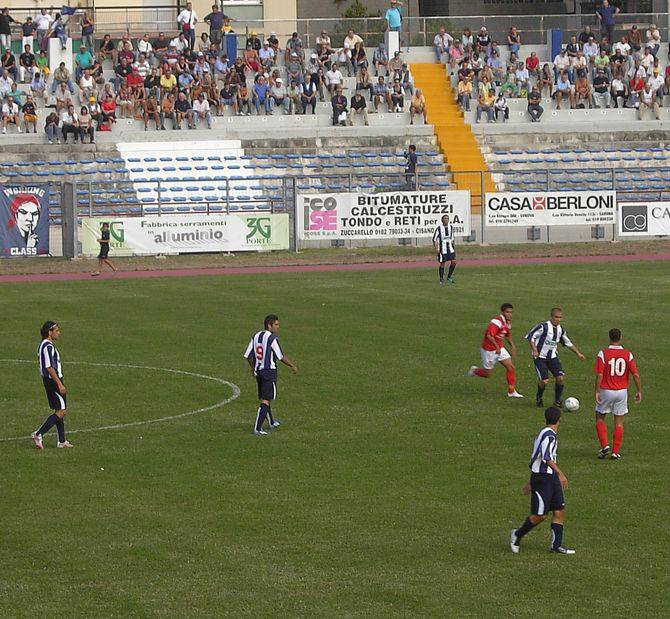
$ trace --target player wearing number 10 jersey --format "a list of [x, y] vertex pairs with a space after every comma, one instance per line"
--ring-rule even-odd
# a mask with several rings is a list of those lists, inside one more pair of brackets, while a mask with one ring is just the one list
[[596, 381], [595, 385], [596, 413], [596, 429], [601, 447], [597, 457], [604, 459], [610, 451], [605, 420], [605, 415], [611, 412], [614, 417], [614, 426], [611, 459], [617, 460], [621, 457], [619, 452], [622, 444], [624, 431], [623, 423], [624, 417], [628, 411], [628, 397], [629, 375], [632, 375], [636, 386], [635, 403], [641, 402], [641, 383], [638, 371], [632, 353], [621, 345], [621, 330], [612, 328], [609, 332], [610, 345], [598, 353], [595, 364]]
[[293, 373], [297, 373], [297, 367], [283, 354], [276, 335], [279, 329], [279, 317], [271, 313], [264, 319], [264, 330], [257, 332], [251, 339], [245, 351], [244, 355], [257, 382], [259, 403], [253, 434], [258, 435], [266, 435], [263, 425], [267, 417], [271, 428], [279, 427], [280, 422], [272, 417], [271, 403], [276, 397], [277, 367], [277, 361], [280, 361], [292, 369]]

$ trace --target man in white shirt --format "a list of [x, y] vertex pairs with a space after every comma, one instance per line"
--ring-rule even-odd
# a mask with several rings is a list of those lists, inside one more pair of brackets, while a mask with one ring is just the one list
[[39, 50], [42, 39], [46, 33], [50, 28], [51, 24], [54, 20], [53, 19], [46, 8], [42, 8], [39, 15], [35, 17], [34, 21], [36, 28], [36, 36], [37, 40], [35, 49]]
[[448, 50], [453, 41], [453, 38], [450, 34], [446, 33], [444, 26], [440, 26], [439, 31], [434, 38], [433, 44], [437, 62], [441, 64], [441, 58], [443, 54], [448, 54]]
[[651, 90], [651, 86], [647, 82], [644, 89], [640, 94], [640, 102], [638, 110], [638, 119], [643, 120], [643, 114], [646, 109], [653, 109], [656, 120], [660, 120], [660, 110], [655, 93]]
[[9, 93], [14, 82], [5, 68], [0, 75], [0, 97], [4, 98]]
[[343, 80], [343, 76], [339, 69], [338, 63], [334, 62], [332, 65], [330, 70], [326, 72], [326, 78], [328, 90], [332, 97], [337, 87], [341, 84]]
[[570, 58], [568, 57], [565, 48], [559, 54], [555, 56], [553, 63], [555, 81], [557, 80], [559, 75], [562, 70], [567, 72], [570, 67]]
[[15, 124], [19, 133], [23, 132], [22, 131], [19, 118], [19, 108], [16, 102], [10, 97], [6, 95], [2, 108], [2, 134], [7, 134], [7, 125], [11, 123]]
[[188, 43], [190, 49], [193, 49], [195, 44], [195, 26], [199, 20], [197, 15], [193, 9], [191, 2], [187, 2], [185, 9], [181, 11], [178, 16], [177, 20], [180, 25]]
[[193, 103], [194, 124], [191, 128], [195, 128], [200, 118], [204, 118], [206, 120], [208, 129], [211, 129], [211, 115], [209, 102], [206, 98], [204, 93], [200, 93], [197, 99]]
[[78, 116], [74, 110], [74, 105], [69, 105], [67, 109], [64, 110], [61, 117], [63, 136], [63, 144], [67, 143], [67, 137], [70, 132], [74, 135], [74, 142], [76, 143], [81, 136], [81, 138], [83, 143], [83, 133], [79, 124], [79, 120]]
[[285, 114], [289, 114], [290, 104], [290, 100], [286, 89], [281, 78], [277, 78], [275, 81], [275, 85], [270, 88], [271, 110], [272, 110], [278, 106], [283, 106]]
[[664, 91], [664, 78], [660, 75], [660, 71], [658, 67], [654, 67], [652, 72], [652, 76], [648, 78], [647, 83], [650, 87], [651, 91], [655, 94], [658, 105], [661, 106], [665, 92]]
[[275, 53], [273, 48], [269, 46], [269, 41], [266, 40], [263, 44], [263, 46], [259, 52], [259, 57], [263, 66], [269, 71], [275, 63]]
[[143, 79], [149, 74], [151, 70], [151, 66], [149, 62], [148, 62], [144, 53], [140, 53], [138, 60], [133, 66], [136, 68], [137, 72], [141, 75]]
[[180, 53], [189, 48], [189, 42], [183, 32], [179, 34], [179, 35], [170, 41], [170, 47], [174, 46]]
[[144, 55], [147, 60], [151, 62], [153, 61], [154, 55], [153, 47], [149, 39], [149, 35], [145, 33], [145, 34], [142, 38], [138, 40], [137, 47], [139, 53]]
[[515, 73], [516, 82], [519, 88], [527, 88], [529, 79], [530, 79], [529, 73], [524, 63], [519, 62]]

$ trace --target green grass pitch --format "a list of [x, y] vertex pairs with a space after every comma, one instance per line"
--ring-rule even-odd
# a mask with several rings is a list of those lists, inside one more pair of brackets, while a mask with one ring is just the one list
[[[668, 329], [670, 266], [651, 263], [467, 268], [456, 272], [457, 285], [438, 288], [435, 269], [0, 285], [1, 359], [29, 359], [32, 363], [0, 362], [2, 438], [28, 435], [48, 413], [35, 359], [39, 326], [47, 318], [62, 324], [61, 351], [69, 397], [68, 429], [85, 429], [172, 416], [206, 407], [233, 394], [229, 386], [194, 376], [143, 369], [82, 365], [71, 362], [130, 364], [181, 370], [228, 380], [242, 388], [240, 397], [224, 407], [170, 421], [73, 435], [74, 451], [55, 450], [55, 434], [47, 435], [44, 452], [36, 453], [30, 440], [0, 442], [3, 464], [0, 617], [64, 614], [71, 617], [298, 616], [579, 616], [666, 617], [670, 614], [668, 529]], [[522, 334], [556, 304], [563, 306], [569, 335], [588, 357], [584, 363], [565, 350], [566, 396], [578, 396], [582, 410], [565, 414], [559, 433], [559, 463], [567, 475], [565, 543], [578, 550], [574, 557], [550, 555], [548, 524], [530, 533], [517, 557], [507, 550], [508, 533], [528, 512], [528, 499], [521, 494], [533, 437], [543, 423], [534, 403], [535, 376]], [[598, 461], [592, 409], [593, 360], [612, 326], [620, 327], [641, 368], [645, 401], [631, 407], [620, 462]], [[281, 345], [301, 370], [296, 377], [282, 367], [274, 413], [284, 424], [267, 438], [250, 435], [256, 406], [255, 386], [241, 356], [248, 339], [271, 310], [281, 315]], [[468, 367], [478, 361], [482, 331], [502, 301], [516, 304], [513, 331], [517, 345], [518, 388], [527, 398], [508, 402], [502, 368], [489, 381], [464, 377]]]

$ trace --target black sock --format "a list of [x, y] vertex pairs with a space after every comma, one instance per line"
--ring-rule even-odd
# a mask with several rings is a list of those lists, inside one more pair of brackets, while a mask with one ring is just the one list
[[268, 406], [262, 402], [258, 409], [255, 427], [255, 431], [260, 431], [266, 418], [268, 410]]
[[35, 433], [41, 435], [45, 434], [56, 424], [58, 420], [58, 416], [53, 412], [44, 422], [42, 425]]
[[269, 425], [270, 423], [271, 427], [274, 422], [274, 420], [271, 409], [271, 404], [269, 407], [268, 405], [267, 417], [268, 415]]
[[536, 525], [531, 522], [530, 517], [527, 517], [520, 527], [515, 531], [517, 538], [520, 539], [533, 529]]
[[563, 524], [555, 523], [552, 522], [551, 526], [552, 536], [552, 549], [556, 549], [562, 546], [563, 538]]
[[555, 386], [555, 401], [560, 401], [564, 389], [564, 385], [561, 383], [556, 383]]
[[443, 281], [444, 279], [444, 270], [445, 270], [443, 266], [440, 266], [439, 269], [439, 277], [440, 281]]
[[544, 385], [538, 385], [536, 396], [537, 399], [540, 400], [543, 398], [545, 387]]
[[451, 278], [456, 267], [456, 264], [452, 262], [449, 267], [448, 272], [448, 278]]
[[64, 423], [63, 419], [59, 418], [55, 425], [57, 430], [58, 436], [58, 441], [63, 444], [66, 440], [65, 436]]

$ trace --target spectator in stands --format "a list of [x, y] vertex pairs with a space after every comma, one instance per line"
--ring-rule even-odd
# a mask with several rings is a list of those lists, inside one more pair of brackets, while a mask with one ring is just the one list
[[539, 59], [537, 56], [536, 52], [531, 52], [530, 56], [526, 59], [525, 64], [529, 77], [537, 81], [539, 78]]
[[463, 110], [464, 111], [470, 111], [470, 101], [472, 96], [473, 86], [473, 81], [469, 79], [459, 80], [457, 89], [458, 91], [458, 102]]
[[260, 75], [255, 83], [253, 87], [253, 104], [256, 110], [256, 114], [260, 116], [260, 109], [262, 105], [266, 115], [271, 114], [271, 99], [269, 95], [269, 87], [265, 80], [264, 76]]
[[165, 69], [163, 74], [160, 79], [160, 86], [163, 93], [168, 92], [176, 95], [177, 87], [177, 80], [175, 76], [168, 65]]
[[[61, 48], [63, 51], [67, 49], [67, 42], [68, 36], [66, 27], [60, 13], [56, 13], [55, 18], [51, 25], [49, 31], [45, 34], [45, 39], [52, 38], [50, 37], [58, 38], [61, 44]], [[44, 39], [40, 45], [45, 45]]]
[[79, 117], [76, 113], [72, 104], [70, 104], [62, 113], [61, 118], [61, 122], [63, 137], [63, 144], [67, 143], [68, 136], [71, 132], [74, 137], [74, 141], [76, 144], [81, 136], [83, 143], [83, 135], [79, 123]]
[[290, 102], [287, 91], [281, 78], [277, 78], [274, 85], [270, 88], [271, 109], [279, 108], [283, 108], [285, 114], [288, 114], [290, 110]]
[[36, 71], [33, 76], [30, 86], [31, 93], [34, 98], [40, 97], [45, 100], [46, 90], [46, 78], [43, 74], [38, 71]]
[[79, 81], [84, 70], [85, 69], [90, 69], [93, 64], [93, 56], [89, 50], [88, 51], [85, 45], [80, 45], [80, 51], [75, 56], [75, 81]]
[[609, 79], [602, 68], [598, 68], [596, 76], [593, 81], [593, 100], [595, 108], [609, 108], [611, 103], [611, 95], [610, 90], [611, 84]]
[[115, 62], [115, 47], [110, 35], [105, 33], [101, 42], [100, 48], [98, 52], [98, 58], [101, 64], [108, 58], [111, 58], [113, 63]]
[[25, 20], [21, 25], [22, 35], [21, 49], [24, 50], [26, 45], [29, 45], [30, 50], [32, 53], [35, 49], [34, 42], [34, 36], [36, 29], [36, 25], [31, 16], [27, 16]]
[[378, 46], [375, 50], [373, 54], [373, 62], [372, 62], [375, 72], [375, 76], [379, 76], [379, 72], [381, 67], [383, 67], [385, 73], [387, 76], [389, 71], [388, 67], [389, 61], [387, 52], [385, 44], [381, 41]]
[[87, 107], [92, 119], [96, 122], [98, 126], [103, 123], [107, 121], [106, 117], [102, 111], [100, 104], [96, 102], [95, 96], [90, 96], [88, 99], [88, 103]]
[[670, 93], [670, 64], [668, 64], [665, 69], [664, 80], [664, 93]]
[[74, 94], [74, 86], [70, 78], [70, 74], [69, 70], [65, 67], [65, 63], [61, 62], [58, 68], [54, 72], [53, 76], [52, 91], [53, 95], [60, 84], [64, 84], [70, 92], [72, 94]]
[[204, 21], [209, 27], [209, 37], [212, 43], [214, 43], [220, 46], [222, 42], [222, 34], [224, 22], [224, 19], [231, 19], [220, 10], [218, 4], [212, 5], [212, 10], [209, 14], [205, 16]]
[[556, 109], [560, 111], [563, 98], [568, 100], [570, 109], [574, 108], [574, 99], [572, 85], [566, 71], [562, 70], [559, 74], [556, 84], [556, 89], [554, 95], [556, 102]]
[[39, 71], [36, 65], [36, 60], [29, 44], [25, 44], [23, 53], [19, 56], [19, 81], [25, 84], [27, 76], [29, 81], [31, 81], [35, 73]]
[[353, 120], [356, 115], [362, 115], [366, 126], [369, 125], [366, 99], [361, 95], [360, 91], [356, 91], [354, 95], [351, 97], [350, 108], [348, 115], [348, 123], [351, 127], [353, 124]]
[[645, 48], [643, 52], [642, 58], [640, 60], [640, 64], [644, 69], [648, 77], [651, 73], [651, 71], [654, 64], [655, 58], [652, 54], [650, 48]]
[[126, 79], [126, 84], [130, 89], [132, 94], [133, 108], [133, 115], [138, 118], [141, 118], [142, 103], [144, 100], [144, 80], [137, 70], [137, 68], [134, 64], [131, 68], [131, 72]]
[[597, 19], [600, 24], [601, 32], [601, 37], [606, 35], [611, 42], [613, 40], [615, 23], [615, 16], [620, 13], [620, 9], [611, 5], [609, 0], [603, 0], [601, 6], [596, 9], [595, 14]]
[[521, 44], [521, 38], [519, 33], [516, 27], [512, 26], [507, 36], [507, 42], [510, 53], [514, 53], [518, 56]]
[[352, 62], [353, 72], [355, 76], [357, 72], [361, 67], [368, 67], [368, 62], [366, 52], [363, 43], [357, 43], [352, 53]]
[[474, 38], [470, 29], [466, 27], [463, 31], [461, 38], [461, 43], [464, 50], [467, 55], [474, 49]]
[[[259, 52], [263, 44], [258, 36], [256, 31], [251, 31], [251, 32], [245, 43], [245, 48], [250, 45], [254, 49]], [[297, 37], [297, 33], [294, 33], [294, 36]]]
[[17, 81], [18, 77], [18, 71], [16, 65], [16, 60], [11, 50], [12, 49], [7, 48], [2, 56], [1, 61], [2, 68], [8, 72], [11, 76], [14, 81]]
[[18, 23], [9, 13], [9, 9], [5, 7], [0, 13], [0, 44], [4, 50], [11, 49], [11, 23]]
[[599, 49], [605, 50], [606, 55], [609, 56], [612, 52], [612, 46], [609, 39], [606, 36], [601, 38], [601, 40], [599, 44]]
[[391, 0], [390, 4], [390, 8], [386, 11], [384, 19], [385, 19], [385, 30], [393, 32], [401, 32], [402, 18], [401, 10], [402, 2], [399, 0]]
[[395, 51], [393, 56], [389, 62], [389, 77], [392, 77], [394, 80], [402, 70], [403, 62], [400, 51]]
[[601, 48], [599, 54], [594, 61], [594, 69], [597, 75], [598, 70], [602, 70], [610, 80], [611, 79], [610, 58], [606, 54], [605, 50]]
[[650, 83], [646, 83], [639, 95], [638, 119], [643, 120], [644, 111], [648, 109], [652, 109], [656, 120], [660, 120], [660, 110], [656, 95], [651, 89]]
[[10, 95], [5, 95], [1, 110], [2, 120], [2, 134], [7, 134], [7, 127], [10, 123], [16, 125], [18, 133], [22, 132], [19, 115], [19, 106]]
[[494, 115], [496, 123], [500, 114], [504, 115], [503, 116], [503, 124], [509, 119], [509, 107], [507, 101], [502, 92], [500, 92], [494, 102]]
[[93, 120], [86, 106], [82, 106], [79, 115], [79, 126], [81, 142], [83, 145], [84, 136], [88, 135], [91, 144], [95, 143], [95, 128]]
[[637, 25], [633, 25], [629, 31], [627, 38], [630, 45], [633, 53], [639, 52], [642, 47], [641, 34], [639, 30]]
[[101, 100], [101, 107], [102, 111], [112, 124], [116, 123], [116, 111], [117, 105], [115, 97], [110, 93], [104, 96]]
[[259, 53], [260, 62], [266, 71], [270, 71], [275, 64], [275, 53], [272, 47], [270, 47], [269, 43], [266, 39]]
[[456, 68], [464, 56], [464, 50], [462, 44], [459, 40], [453, 40], [453, 41], [449, 48], [449, 53], [450, 73], [452, 76], [456, 69]]
[[379, 76], [377, 82], [372, 87], [372, 96], [375, 112], [377, 112], [379, 108], [379, 104], [383, 101], [386, 103], [389, 113], [392, 108], [392, 102], [388, 87], [383, 76]]
[[163, 98], [161, 102], [160, 121], [161, 129], [165, 131], [165, 123], [166, 119], [170, 119], [172, 122], [172, 129], [175, 130], [180, 128], [177, 122], [175, 110], [175, 98], [173, 93], [167, 93]]
[[664, 78], [660, 74], [660, 70], [657, 66], [652, 69], [652, 75], [648, 78], [647, 83], [650, 87], [653, 93], [655, 94], [657, 103], [661, 108], [665, 91], [664, 87], [665, 83]]
[[341, 85], [344, 78], [341, 72], [340, 72], [338, 63], [334, 62], [331, 67], [331, 69], [327, 72], [325, 76], [328, 90], [331, 96], [332, 96], [337, 88]]
[[46, 8], [42, 8], [39, 15], [35, 18], [34, 23], [36, 28], [35, 32], [37, 40], [36, 41], [36, 46], [32, 48], [35, 51], [41, 48], [41, 43], [46, 34], [50, 29], [53, 19]]
[[612, 77], [623, 77], [628, 69], [628, 62], [629, 58], [623, 55], [623, 51], [620, 47], [616, 47], [614, 53], [610, 58], [610, 69]]
[[94, 22], [85, 9], [79, 21], [81, 29], [81, 44], [90, 50], [91, 54], [95, 53], [94, 34]]
[[320, 59], [330, 56], [334, 51], [331, 44], [331, 40], [326, 30], [322, 30], [320, 34], [316, 39], [316, 52]]
[[571, 59], [571, 65], [569, 75], [571, 72], [571, 81], [575, 81], [577, 78], [588, 75], [588, 63], [587, 59], [581, 51], [578, 51], [576, 56]]
[[626, 105], [629, 94], [627, 84], [623, 77], [617, 75], [612, 79], [611, 92], [613, 105], [614, 109], [619, 107], [619, 97], [622, 101], [622, 107], [627, 107]]
[[417, 88], [412, 97], [410, 103], [410, 125], [414, 125], [414, 120], [416, 116], [423, 116], [424, 122], [425, 124], [426, 120], [426, 101], [421, 89]]
[[407, 64], [403, 63], [401, 71], [396, 73], [396, 79], [400, 82], [402, 87], [404, 91], [412, 96], [414, 92], [414, 88], [410, 71]]
[[5, 96], [9, 93], [14, 82], [9, 75], [7, 70], [3, 69], [0, 75], [0, 98], [4, 99]]
[[149, 39], [149, 35], [145, 33], [142, 38], [138, 40], [137, 44], [138, 54], [138, 62], [145, 61], [150, 67], [153, 62], [154, 57], [155, 57], [153, 45]]
[[294, 51], [290, 53], [289, 61], [286, 65], [287, 79], [291, 80], [295, 79], [298, 84], [301, 84], [304, 78], [303, 71], [303, 64], [297, 51]]
[[296, 114], [300, 113], [301, 105], [301, 91], [300, 87], [295, 80], [292, 80], [289, 87], [287, 91], [287, 96], [289, 100], [289, 114]]
[[582, 47], [588, 43], [590, 38], [596, 39], [591, 29], [590, 25], [586, 25], [583, 30], [578, 37], [579, 43]]
[[57, 113], [61, 114], [61, 111], [66, 110], [68, 106], [72, 104], [72, 94], [67, 88], [66, 83], [60, 83], [56, 91], [55, 95], [56, 105], [56, 109]]
[[172, 46], [181, 55], [185, 51], [189, 49], [189, 41], [182, 31], [177, 37], [170, 40], [168, 47], [168, 51]]
[[92, 95], [95, 90], [95, 83], [89, 69], [85, 69], [79, 81], [80, 93], [80, 97], [81, 101], [85, 101]]
[[160, 129], [164, 130], [165, 129], [161, 120], [161, 117], [155, 96], [153, 94], [143, 101], [142, 117], [144, 122], [144, 130], [148, 132], [149, 126], [149, 120], [153, 119], [155, 124], [156, 130]]
[[251, 115], [251, 103], [250, 94], [246, 82], [241, 82], [237, 88], [237, 102], [239, 111], [241, 115]]
[[153, 95], [156, 99], [158, 101], [161, 95], [160, 90], [160, 78], [157, 68], [153, 68], [150, 72], [144, 79], [144, 83], [143, 85], [145, 93], [145, 99], [147, 99]]
[[126, 57], [124, 57], [119, 64], [115, 67], [114, 72], [114, 79], [113, 77], [114, 88], [117, 93], [120, 89], [122, 84], [126, 81], [132, 70], [131, 65]]
[[528, 113], [531, 118], [531, 122], [539, 122], [544, 110], [540, 105], [541, 101], [541, 95], [538, 89], [537, 85], [534, 85], [528, 95]]
[[[437, 63], [441, 63], [443, 54], [449, 54], [449, 50], [454, 40], [452, 36], [446, 32], [445, 26], [440, 26], [438, 33], [434, 36], [433, 45]], [[447, 56], [447, 63], [449, 60], [449, 56]]]
[[539, 77], [538, 85], [540, 91], [543, 95], [545, 88], [548, 92], [548, 96], [551, 98], [553, 94], [553, 90], [555, 79], [550, 68], [548, 63], [545, 63], [542, 67]]
[[[359, 35], [355, 34], [353, 29], [349, 29], [347, 35], [344, 39], [343, 43], [343, 47], [344, 53], [350, 64], [353, 56], [353, 51], [355, 48], [357, 43], [363, 44], [363, 39]], [[351, 64], [351, 68], [355, 68], [353, 64]], [[348, 75], [352, 75], [351, 70]]]
[[31, 95], [28, 95], [25, 102], [21, 108], [21, 111], [23, 115], [24, 125], [26, 133], [30, 133], [29, 132], [30, 125], [32, 125], [34, 130], [33, 133], [37, 133], [37, 114], [35, 104], [33, 99]]
[[578, 108], [584, 108], [587, 104], [590, 110], [593, 106], [592, 89], [586, 75], [582, 75], [575, 81], [575, 106]]
[[651, 24], [649, 28], [646, 32], [646, 47], [655, 58], [660, 48], [661, 40], [661, 35], [659, 30], [655, 24]]
[[488, 32], [486, 27], [482, 26], [476, 38], [476, 46], [475, 48], [478, 54], [487, 54], [489, 46], [491, 45], [491, 38]]
[[142, 78], [144, 79], [150, 74], [151, 70], [151, 65], [147, 59], [146, 55], [142, 52], [139, 52], [137, 62], [133, 65]]
[[[307, 107], [311, 107], [311, 113], [315, 115], [315, 111], [317, 100], [317, 85], [311, 80], [311, 76], [309, 73], [305, 75], [305, 81], [300, 85], [301, 95], [301, 102], [304, 115], [307, 111]], [[341, 83], [341, 79], [336, 86], [334, 83], [331, 90], [331, 82], [328, 83], [329, 92], [334, 93]], [[337, 67], [337, 63], [333, 63], [333, 68], [338, 74]]]
[[486, 112], [488, 118], [488, 122], [492, 122], [494, 118], [494, 105], [495, 97], [489, 88], [478, 88], [478, 103], [476, 111], [476, 123], [480, 122], [482, 113]]
[[193, 124], [193, 128], [195, 128], [201, 118], [205, 120], [207, 124], [207, 128], [211, 130], [211, 111], [209, 103], [204, 93], [201, 92], [193, 104], [193, 116], [194, 120]]
[[488, 59], [487, 64], [491, 71], [492, 77], [495, 82], [500, 85], [504, 79], [505, 71], [504, 64], [497, 51], [494, 51]]
[[404, 101], [405, 93], [403, 89], [399, 79], [395, 79], [390, 92], [392, 107], [394, 113], [400, 113], [404, 111]]
[[583, 53], [586, 58], [589, 68], [593, 70], [595, 58], [599, 53], [599, 47], [595, 40], [593, 36], [591, 36], [586, 44], [583, 45]]
[[53, 144], [54, 140], [56, 140], [58, 144], [61, 144], [62, 136], [62, 131], [61, 127], [62, 123], [59, 116], [56, 112], [52, 112], [45, 118], [45, 131], [49, 144]]
[[523, 62], [519, 62], [516, 69], [515, 74], [515, 79], [518, 89], [527, 89], [530, 77], [529, 72]]
[[45, 51], [41, 50], [38, 54], [36, 58], [35, 63], [37, 68], [45, 76], [45, 80], [49, 76], [51, 72], [49, 66], [48, 58]]
[[181, 123], [185, 118], [189, 129], [194, 129], [193, 120], [193, 113], [191, 105], [184, 92], [179, 92], [175, 105], [176, 116], [177, 120], [177, 129], [181, 129]]
[[347, 99], [342, 93], [342, 86], [337, 86], [335, 93], [331, 100], [332, 112], [332, 125], [335, 126], [341, 125], [342, 126], [346, 125], [347, 115]]
[[230, 82], [224, 83], [219, 93], [218, 106], [218, 115], [223, 117], [226, 106], [231, 107], [235, 115], [238, 115], [239, 111], [238, 109], [235, 88]]
[[162, 65], [164, 56], [167, 52], [169, 48], [170, 44], [170, 39], [166, 36], [164, 32], [159, 32], [158, 36], [152, 43], [153, 50], [156, 57], [160, 65]]
[[193, 49], [195, 45], [195, 28], [199, 20], [197, 15], [192, 6], [192, 2], [187, 2], [185, 8], [178, 15], [177, 20], [188, 43], [189, 48]]

